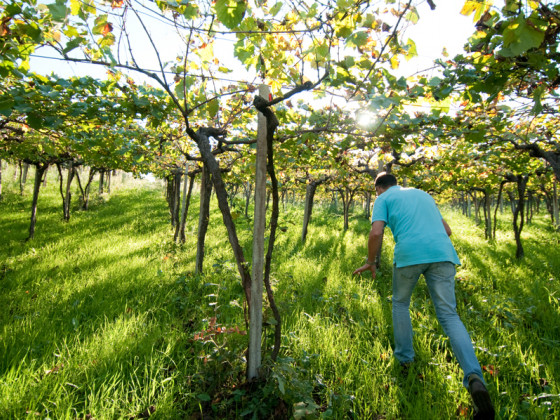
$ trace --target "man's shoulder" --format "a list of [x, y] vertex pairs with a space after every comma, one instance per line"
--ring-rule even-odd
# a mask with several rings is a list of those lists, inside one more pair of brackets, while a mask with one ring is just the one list
[[387, 196], [394, 195], [430, 195], [425, 192], [416, 188], [408, 187], [397, 186], [390, 187], [387, 191], [386, 190]]
[[403, 189], [404, 188], [399, 185], [395, 185], [390, 187], [385, 191], [385, 193], [380, 196], [380, 197], [388, 193], [389, 193], [388, 195], [397, 193], [403, 190]]
[[395, 203], [400, 203], [404, 205], [406, 203], [410, 204], [411, 202], [420, 203], [426, 203], [426, 205], [429, 203], [433, 203], [434, 201], [430, 194], [422, 190], [414, 188], [396, 186], [399, 188], [392, 187], [378, 198], [382, 198], [388, 202]]
[[399, 192], [405, 194], [410, 195], [427, 197], [431, 197], [432, 196], [428, 193], [422, 190], [415, 188], [409, 187], [405, 187], [407, 188], [400, 188]]

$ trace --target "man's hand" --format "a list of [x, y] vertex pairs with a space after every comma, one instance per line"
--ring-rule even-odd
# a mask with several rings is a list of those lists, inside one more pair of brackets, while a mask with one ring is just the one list
[[353, 275], [361, 274], [362, 273], [369, 270], [372, 274], [372, 278], [375, 278], [376, 274], [376, 268], [375, 264], [364, 264], [364, 265], [356, 269], [353, 273]]

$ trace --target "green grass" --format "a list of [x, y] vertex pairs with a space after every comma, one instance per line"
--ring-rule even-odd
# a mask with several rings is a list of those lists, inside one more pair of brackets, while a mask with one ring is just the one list
[[[392, 357], [391, 301], [391, 235], [387, 235], [381, 272], [376, 279], [350, 276], [353, 269], [363, 261], [369, 224], [356, 210], [347, 232], [342, 231], [342, 216], [317, 205], [305, 246], [300, 243], [302, 208], [290, 204], [281, 213], [280, 230], [273, 262], [272, 282], [283, 319], [282, 357], [274, 366], [265, 357], [266, 384], [244, 383], [244, 351], [247, 344], [243, 311], [243, 291], [217, 206], [213, 201], [206, 250], [205, 275], [194, 275], [198, 199], [194, 196], [187, 227], [187, 244], [175, 246], [162, 190], [123, 184], [109, 196], [94, 199], [89, 211], [79, 211], [76, 204], [70, 222], [62, 222], [61, 200], [53, 180], [41, 194], [35, 240], [27, 241], [31, 185], [22, 198], [8, 180], [0, 206], [0, 369], [0, 418], [103, 419], [147, 418], [256, 418], [274, 415], [278, 418], [447, 419], [473, 416], [468, 394], [461, 384], [462, 374], [437, 321], [424, 282], [420, 282], [414, 294], [412, 308], [417, 361], [407, 377]], [[526, 258], [517, 262], [509, 215], [502, 216], [495, 244], [485, 241], [482, 228], [458, 213], [445, 208], [445, 216], [455, 233], [452, 237], [463, 264], [458, 270], [456, 290], [459, 313], [471, 335], [500, 418], [555, 419], [560, 418], [560, 252], [558, 233], [550, 229], [544, 214], [536, 217], [523, 233]], [[236, 222], [247, 260], [251, 261], [251, 224], [241, 215]], [[267, 324], [262, 338], [266, 348], [272, 344], [272, 327]]]

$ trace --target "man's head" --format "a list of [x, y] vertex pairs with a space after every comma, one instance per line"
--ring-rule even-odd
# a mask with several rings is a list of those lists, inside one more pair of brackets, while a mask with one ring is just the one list
[[384, 172], [380, 172], [376, 178], [375, 183], [375, 188], [378, 195], [382, 194], [384, 192], [391, 187], [397, 185], [397, 180], [395, 176], [391, 174]]

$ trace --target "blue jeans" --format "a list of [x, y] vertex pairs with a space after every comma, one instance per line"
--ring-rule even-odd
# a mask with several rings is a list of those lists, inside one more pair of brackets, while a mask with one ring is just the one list
[[468, 384], [468, 377], [473, 373], [483, 378], [480, 365], [476, 357], [470, 337], [456, 311], [455, 287], [455, 265], [449, 261], [414, 265], [397, 268], [393, 266], [393, 284], [392, 311], [395, 348], [394, 355], [402, 363], [412, 362], [415, 356], [412, 339], [413, 334], [409, 308], [413, 290], [421, 274], [424, 275], [432, 301], [435, 307], [436, 315], [445, 333], [449, 337], [452, 349], [464, 374], [463, 384], [466, 388]]

